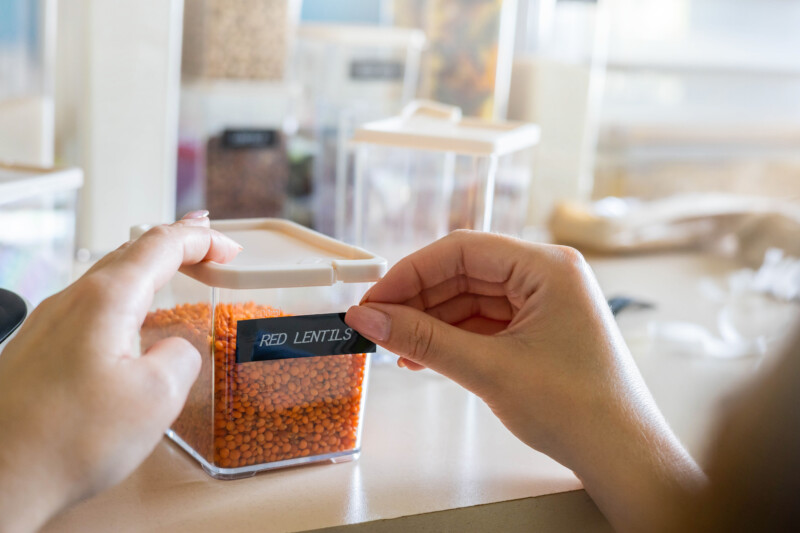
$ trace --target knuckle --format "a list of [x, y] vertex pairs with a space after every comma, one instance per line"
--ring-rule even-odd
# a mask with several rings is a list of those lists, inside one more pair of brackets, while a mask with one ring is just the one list
[[412, 329], [408, 357], [416, 362], [423, 363], [431, 357], [432, 353], [434, 331], [432, 325], [425, 321], [417, 321]]
[[583, 255], [577, 249], [567, 246], [555, 246], [556, 258], [563, 266], [575, 271], [581, 271], [585, 268], [586, 262]]
[[465, 229], [457, 229], [450, 232], [445, 238], [451, 240], [457, 240], [457, 241], [469, 239], [474, 235], [479, 232], [473, 230]]
[[75, 295], [82, 301], [96, 307], [103, 307], [113, 296], [110, 287], [110, 281], [105, 276], [98, 274], [91, 274], [86, 276], [75, 285]]
[[170, 225], [162, 224], [153, 227], [146, 232], [143, 236], [148, 236], [158, 238], [169, 238], [173, 233], [173, 229]]
[[180, 388], [177, 380], [163, 365], [148, 365], [145, 376], [147, 387], [150, 397], [161, 399], [159, 400], [170, 402], [179, 398], [180, 394]]

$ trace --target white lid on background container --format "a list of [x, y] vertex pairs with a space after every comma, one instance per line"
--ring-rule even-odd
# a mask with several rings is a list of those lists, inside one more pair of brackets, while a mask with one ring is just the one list
[[303, 41], [318, 42], [325, 44], [339, 44], [357, 47], [380, 48], [422, 48], [426, 40], [424, 32], [418, 29], [380, 26], [327, 24], [313, 23], [303, 23], [298, 26], [297, 35], [298, 39]]
[[7, 165], [0, 163], [0, 205], [8, 204], [17, 201], [46, 194], [71, 190], [78, 190], [83, 184], [83, 171], [78, 168], [48, 168], [18, 165]]
[[535, 124], [505, 121], [492, 121], [473, 118], [462, 118], [460, 108], [429, 101], [417, 100], [407, 104], [400, 116], [367, 123], [357, 129], [351, 140], [354, 143], [367, 143], [423, 150], [432, 150], [482, 156], [496, 155], [500, 156], [534, 146], [540, 141], [540, 128]]
[[[243, 246], [243, 250], [232, 262], [225, 264], [206, 262], [182, 268], [182, 272], [206, 285], [230, 289], [250, 289], [330, 286], [337, 282], [352, 283], [377, 281], [385, 274], [387, 266], [386, 260], [362, 249], [341, 242], [289, 221], [280, 219], [261, 218], [251, 219], [212, 221], [211, 227], [229, 236]], [[131, 237], [135, 239], [142, 235], [151, 226], [143, 225], [131, 227]]]

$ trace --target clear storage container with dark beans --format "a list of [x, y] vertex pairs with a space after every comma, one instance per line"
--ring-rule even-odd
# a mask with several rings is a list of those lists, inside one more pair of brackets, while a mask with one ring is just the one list
[[206, 208], [216, 217], [231, 219], [282, 216], [286, 199], [289, 180], [289, 163], [284, 136], [279, 131], [255, 129], [230, 129], [208, 139], [206, 153]]

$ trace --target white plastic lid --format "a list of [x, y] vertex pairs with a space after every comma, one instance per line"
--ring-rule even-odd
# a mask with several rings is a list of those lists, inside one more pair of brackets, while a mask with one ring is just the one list
[[44, 168], [28, 166], [0, 164], [0, 205], [46, 194], [71, 190], [77, 190], [83, 185], [83, 172], [77, 168]]
[[540, 128], [535, 124], [505, 121], [491, 121], [473, 118], [462, 118], [461, 109], [434, 102], [417, 100], [408, 104], [400, 116], [368, 123], [356, 130], [351, 142], [377, 144], [423, 150], [433, 150], [483, 156], [494, 155], [503, 155], [534, 146], [539, 142]]
[[[385, 274], [387, 266], [386, 260], [357, 247], [346, 244], [286, 220], [266, 218], [212, 221], [211, 227], [227, 235], [242, 245], [244, 249], [234, 260], [226, 264], [207, 262], [183, 268], [182, 272], [207, 285], [230, 289], [249, 289], [330, 286], [337, 282], [352, 283], [377, 281]], [[136, 239], [151, 226], [144, 225], [131, 228], [131, 237]]]
[[317, 41], [325, 43], [374, 48], [406, 48], [410, 47], [417, 48], [423, 48], [426, 39], [424, 32], [418, 29], [380, 26], [324, 24], [316, 23], [303, 23], [298, 26], [298, 38], [307, 41]]

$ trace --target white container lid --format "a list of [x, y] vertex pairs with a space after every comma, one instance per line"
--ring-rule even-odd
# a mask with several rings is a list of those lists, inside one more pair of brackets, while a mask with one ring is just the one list
[[[255, 219], [212, 221], [210, 227], [227, 235], [242, 245], [244, 249], [234, 260], [226, 264], [207, 262], [182, 268], [182, 272], [206, 285], [230, 289], [250, 289], [330, 286], [337, 282], [352, 283], [377, 281], [385, 274], [387, 266], [386, 260], [357, 247], [352, 246], [326, 236], [289, 221], [280, 219], [263, 218]], [[131, 228], [131, 237], [136, 239], [151, 226], [144, 225]]]
[[535, 124], [505, 121], [491, 121], [473, 118], [462, 118], [460, 108], [422, 100], [417, 100], [408, 104], [400, 116], [367, 123], [355, 131], [351, 143], [368, 143], [423, 150], [432, 150], [482, 156], [509, 154], [538, 144], [540, 137], [540, 128]]
[[424, 32], [418, 29], [382, 26], [325, 24], [315, 23], [303, 23], [298, 26], [297, 35], [300, 40], [328, 44], [338, 44], [358, 47], [381, 48], [422, 48], [426, 40]]
[[45, 168], [29, 166], [0, 164], [0, 205], [6, 204], [21, 200], [46, 194], [71, 190], [77, 190], [83, 185], [83, 174], [80, 168]]

